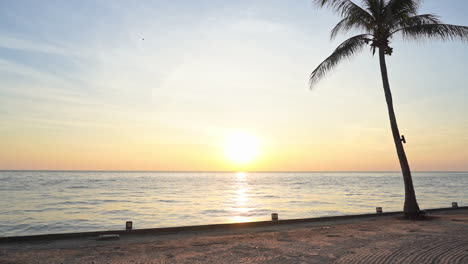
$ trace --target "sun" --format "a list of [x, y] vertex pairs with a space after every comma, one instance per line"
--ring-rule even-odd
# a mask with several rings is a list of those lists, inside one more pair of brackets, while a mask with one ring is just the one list
[[238, 132], [232, 134], [227, 137], [226, 142], [225, 149], [226, 155], [230, 161], [237, 165], [246, 165], [250, 163], [255, 160], [258, 156], [260, 152], [260, 144], [258, 138], [250, 134], [242, 132]]

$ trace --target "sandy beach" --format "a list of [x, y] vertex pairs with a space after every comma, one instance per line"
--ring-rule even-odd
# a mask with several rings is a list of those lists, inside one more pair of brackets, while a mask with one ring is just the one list
[[0, 263], [155, 263], [269, 263], [276, 264], [293, 263], [468, 263], [468, 209], [454, 211], [434, 212], [429, 214], [428, 220], [418, 221], [403, 220], [396, 216], [384, 216], [366, 217], [362, 219], [332, 220], [304, 223], [233, 229], [204, 231], [190, 231], [168, 234], [157, 234], [120, 236], [120, 240], [104, 241], [98, 240], [94, 237], [76, 239], [4, 243], [0, 244]]

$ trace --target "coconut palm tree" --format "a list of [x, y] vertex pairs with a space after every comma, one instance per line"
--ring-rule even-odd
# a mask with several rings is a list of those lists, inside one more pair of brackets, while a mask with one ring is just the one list
[[404, 215], [408, 218], [418, 218], [421, 213], [416, 198], [409, 165], [402, 142], [405, 143], [405, 138], [400, 136], [394, 111], [385, 58], [392, 55], [393, 49], [390, 45], [390, 40], [398, 34], [410, 40], [441, 39], [445, 41], [458, 39], [464, 41], [468, 41], [468, 27], [446, 24], [442, 23], [437, 16], [430, 14], [417, 14], [422, 0], [362, 0], [362, 5], [358, 5], [350, 0], [313, 0], [315, 4], [321, 7], [328, 7], [342, 17], [341, 21], [331, 30], [331, 39], [335, 38], [339, 33], [344, 33], [354, 30], [359, 30], [362, 34], [351, 37], [338, 46], [331, 55], [322, 62], [310, 75], [310, 84], [311, 88], [333, 68], [343, 60], [351, 57], [368, 45], [373, 55], [378, 52], [380, 63], [380, 68], [384, 91], [387, 104], [391, 128], [404, 180], [405, 192]]

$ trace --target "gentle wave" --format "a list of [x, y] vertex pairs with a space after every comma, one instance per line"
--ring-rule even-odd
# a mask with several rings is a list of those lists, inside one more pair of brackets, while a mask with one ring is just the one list
[[[132, 220], [135, 228], [143, 228], [222, 223], [269, 220], [272, 212], [278, 213], [281, 219], [365, 213], [373, 213], [378, 205], [386, 211], [400, 211], [403, 205], [404, 193], [401, 174], [396, 172], [376, 173], [245, 173], [210, 173], [186, 172], [182, 173], [156, 172], [81, 172], [1, 171], [0, 176], [0, 236], [9, 236], [102, 230], [123, 229], [127, 220]], [[448, 207], [456, 200], [461, 206], [468, 201], [468, 173], [435, 173], [414, 173], [414, 181], [419, 202], [422, 208]]]

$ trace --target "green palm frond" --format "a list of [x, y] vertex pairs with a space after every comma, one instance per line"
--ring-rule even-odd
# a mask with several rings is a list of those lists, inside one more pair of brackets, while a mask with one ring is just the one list
[[446, 24], [423, 24], [419, 25], [405, 27], [398, 30], [393, 33], [401, 32], [404, 38], [411, 39], [419, 40], [428, 39], [438, 39], [446, 41], [449, 40], [457, 40], [468, 41], [468, 26], [462, 26]]
[[326, 59], [311, 73], [309, 81], [310, 87], [311, 88], [333, 68], [339, 63], [343, 60], [349, 58], [354, 55], [359, 51], [370, 41], [372, 36], [368, 34], [362, 34], [350, 38], [339, 45], [331, 55]]

